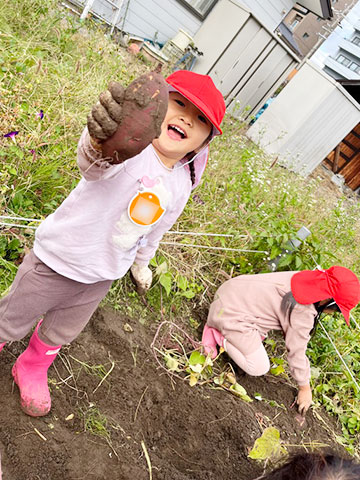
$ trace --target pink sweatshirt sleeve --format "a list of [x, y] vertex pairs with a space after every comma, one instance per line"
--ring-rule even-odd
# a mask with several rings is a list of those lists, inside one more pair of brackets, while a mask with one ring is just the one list
[[300, 386], [309, 384], [311, 375], [310, 372], [310, 364], [306, 354], [307, 345], [310, 339], [310, 332], [313, 326], [314, 322], [315, 309], [305, 305], [296, 305], [291, 314], [290, 321], [285, 332], [284, 329], [286, 347], [288, 351], [287, 357], [290, 370], [293, 377]]
[[147, 237], [147, 245], [139, 249], [138, 249], [134, 263], [135, 261], [138, 265], [147, 266], [152, 258], [153, 258], [161, 240], [163, 236], [166, 232], [170, 230], [181, 214], [186, 204], [189, 197], [183, 197], [182, 201], [177, 204], [176, 208], [155, 227], [150, 233]]
[[90, 136], [87, 127], [85, 127], [79, 140], [77, 152], [77, 160], [78, 166], [83, 177], [88, 181], [94, 181], [109, 178], [119, 171], [119, 165], [113, 165], [103, 158], [101, 153], [93, 148], [90, 142]]

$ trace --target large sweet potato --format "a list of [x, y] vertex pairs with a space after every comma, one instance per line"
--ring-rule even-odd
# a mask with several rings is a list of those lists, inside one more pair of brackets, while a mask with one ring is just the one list
[[[168, 97], [168, 86], [160, 73], [151, 72], [141, 76], [130, 84], [123, 94], [117, 83], [109, 86], [110, 95], [117, 100], [115, 105], [104, 95], [99, 100], [110, 115], [109, 122], [109, 131], [114, 131], [114, 117], [118, 126], [115, 132], [110, 138], [101, 141], [102, 152], [104, 157], [112, 157], [112, 163], [120, 163], [138, 154], [156, 138], [161, 134], [161, 126], [167, 111]], [[106, 131], [106, 122], [101, 125]]]

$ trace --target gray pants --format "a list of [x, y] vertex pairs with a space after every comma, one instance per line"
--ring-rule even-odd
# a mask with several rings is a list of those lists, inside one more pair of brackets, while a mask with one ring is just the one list
[[0, 300], [0, 343], [20, 339], [26, 336], [36, 322], [43, 316], [43, 320], [39, 334], [41, 340], [50, 345], [60, 345], [71, 342], [85, 327], [100, 302], [106, 295], [112, 283], [111, 280], [88, 284], [81, 283], [62, 276], [54, 271], [37, 258], [32, 250], [24, 259], [19, 268], [8, 295]]

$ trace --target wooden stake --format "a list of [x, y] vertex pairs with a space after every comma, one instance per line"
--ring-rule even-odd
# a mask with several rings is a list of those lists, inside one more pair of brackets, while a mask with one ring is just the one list
[[333, 172], [336, 174], [338, 170], [338, 162], [340, 154], [340, 145], [339, 143], [336, 147], [334, 156], [333, 167]]

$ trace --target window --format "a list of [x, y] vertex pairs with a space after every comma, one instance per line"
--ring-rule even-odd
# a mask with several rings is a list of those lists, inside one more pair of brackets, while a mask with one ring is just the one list
[[353, 71], [357, 73], [359, 73], [360, 71], [360, 66], [359, 64], [355, 62], [351, 62], [350, 66], [348, 68]]
[[219, 0], [177, 0], [182, 4], [199, 18], [201, 19], [205, 19], [217, 2]]
[[359, 67], [359, 65], [357, 63], [353, 62], [352, 62], [349, 67], [350, 70], [355, 71], [356, 71], [357, 67]]
[[360, 37], [358, 36], [354, 36], [351, 40], [351, 42], [355, 44], [356, 45], [360, 45]]
[[352, 62], [349, 59], [344, 56], [345, 55], [340, 54], [337, 58], [336, 60], [341, 64], [345, 66], [350, 66], [348, 65]]
[[305, 39], [309, 38], [309, 34], [305, 32], [303, 35], [304, 40]]
[[290, 23], [290, 28], [293, 29], [300, 23], [303, 17], [299, 16], [301, 15], [296, 15], [291, 24]]

